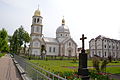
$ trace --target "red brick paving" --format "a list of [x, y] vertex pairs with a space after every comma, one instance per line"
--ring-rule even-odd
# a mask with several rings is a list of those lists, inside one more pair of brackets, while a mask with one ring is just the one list
[[21, 80], [20, 76], [13, 62], [11, 57], [8, 55], [6, 55], [0, 58], [0, 80]]

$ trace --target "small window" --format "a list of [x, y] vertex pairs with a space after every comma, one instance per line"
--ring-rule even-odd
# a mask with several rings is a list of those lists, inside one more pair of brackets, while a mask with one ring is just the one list
[[39, 21], [39, 17], [37, 20], [37, 24]]
[[118, 50], [118, 45], [117, 48]]
[[37, 27], [36, 30], [36, 32], [39, 32], [39, 27]]
[[106, 44], [105, 47], [106, 49]]
[[61, 35], [62, 37], [62, 34]]
[[106, 40], [105, 41], [106, 43]]
[[53, 52], [55, 52], [55, 46], [53, 49]]
[[113, 48], [114, 50], [114, 45]]
[[106, 57], [106, 53], [105, 51], [105, 55]]
[[51, 52], [51, 47], [49, 47], [49, 52]]
[[34, 23], [36, 23], [36, 17], [34, 20]]
[[108, 47], [111, 48], [111, 46]]
[[69, 46], [71, 46], [71, 42], [69, 42]]

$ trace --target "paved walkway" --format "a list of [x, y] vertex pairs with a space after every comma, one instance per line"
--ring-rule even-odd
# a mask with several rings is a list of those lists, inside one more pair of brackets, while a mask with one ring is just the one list
[[8, 55], [6, 55], [0, 58], [0, 80], [21, 80], [21, 78], [13, 62], [11, 57]]

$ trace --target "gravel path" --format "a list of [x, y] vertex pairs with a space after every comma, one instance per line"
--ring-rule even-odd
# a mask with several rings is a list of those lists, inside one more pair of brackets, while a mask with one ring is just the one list
[[0, 58], [0, 80], [21, 80], [21, 78], [18, 71], [17, 70], [13, 62], [11, 57], [8, 55], [6, 55]]

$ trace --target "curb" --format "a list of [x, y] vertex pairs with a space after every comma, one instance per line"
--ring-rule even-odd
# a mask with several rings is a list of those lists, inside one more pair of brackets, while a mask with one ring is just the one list
[[31, 80], [33, 79], [29, 78], [25, 72], [25, 71], [18, 63], [13, 57], [12, 59], [15, 65], [19, 72], [22, 79], [23, 80]]

